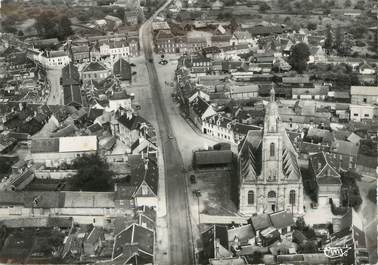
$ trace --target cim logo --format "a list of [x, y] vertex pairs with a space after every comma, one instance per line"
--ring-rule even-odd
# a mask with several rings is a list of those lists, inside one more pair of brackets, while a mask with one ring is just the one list
[[327, 256], [329, 258], [337, 258], [345, 256], [348, 256], [348, 253], [351, 248], [352, 247], [346, 246], [348, 247], [327, 247], [323, 249], [325, 256]]

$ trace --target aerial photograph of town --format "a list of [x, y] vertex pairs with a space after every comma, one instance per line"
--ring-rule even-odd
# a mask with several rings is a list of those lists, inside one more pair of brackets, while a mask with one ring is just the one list
[[181, 265], [280, 265], [377, 265], [378, 92], [378, 0], [0, 0], [0, 264]]

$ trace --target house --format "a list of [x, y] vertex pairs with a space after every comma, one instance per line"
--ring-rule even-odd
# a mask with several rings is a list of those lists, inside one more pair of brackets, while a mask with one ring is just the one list
[[83, 242], [83, 247], [85, 255], [91, 256], [95, 256], [102, 246], [105, 239], [104, 236], [104, 232], [102, 227], [95, 226], [91, 225], [92, 228], [86, 235]]
[[199, 170], [203, 169], [216, 168], [230, 168], [232, 165], [232, 151], [230, 150], [200, 150], [193, 153], [193, 164], [194, 168]]
[[74, 136], [72, 137], [48, 138], [40, 138], [32, 139], [31, 144], [31, 156], [34, 163], [40, 163], [46, 165], [46, 167], [57, 167], [63, 163], [67, 163], [69, 164], [75, 159], [83, 155], [90, 154], [97, 154], [97, 136]]
[[320, 152], [310, 156], [309, 163], [309, 168], [318, 186], [318, 201], [319, 205], [328, 205], [330, 199], [332, 199], [335, 204], [339, 206], [340, 199], [341, 177], [337, 169], [337, 162], [335, 158], [330, 153]]
[[132, 76], [131, 71], [131, 67], [129, 62], [122, 58], [119, 58], [113, 65], [113, 74], [118, 78], [123, 81], [128, 81], [130, 84], [131, 82]]
[[127, 10], [129, 11], [125, 11], [125, 20], [126, 24], [131, 25], [137, 25], [138, 23], [139, 12], [136, 10]]
[[325, 63], [326, 61], [326, 55], [325, 50], [321, 47], [323, 46], [311, 46], [310, 49], [310, 54], [308, 63]]
[[278, 212], [277, 212], [269, 214], [269, 217], [273, 227], [277, 229], [281, 235], [283, 235], [292, 231], [292, 228], [295, 224], [293, 217], [293, 213], [291, 213], [287, 211], [280, 211]]
[[81, 91], [81, 84], [80, 75], [78, 69], [73, 63], [69, 63], [69, 64], [63, 67], [62, 70], [61, 85], [62, 83], [63, 89], [64, 101], [64, 105], [69, 106], [79, 107], [83, 105], [83, 101]]
[[173, 54], [177, 53], [182, 52], [186, 50], [185, 39], [187, 39], [182, 36], [177, 36], [173, 34], [170, 30], [160, 30], [155, 36], [154, 38], [156, 51], [160, 54]]
[[247, 31], [235, 31], [232, 36], [229, 44], [233, 46], [235, 45], [244, 44], [248, 44], [252, 43], [253, 40], [251, 34]]
[[351, 93], [350, 91], [351, 97], [351, 103], [354, 104], [377, 104], [378, 102], [378, 86], [351, 86]]
[[297, 88], [292, 88], [292, 99], [300, 99], [305, 100], [303, 99], [310, 100], [322, 100], [322, 101], [326, 99], [328, 95], [329, 90], [328, 86], [319, 86], [321, 87], [307, 88], [301, 88], [303, 87]]
[[142, 136], [145, 136], [147, 129], [151, 127], [150, 123], [143, 118], [134, 114], [129, 111], [123, 111], [121, 110], [119, 114], [117, 113], [112, 117], [111, 124], [111, 130], [113, 135], [118, 137], [120, 141], [124, 143], [126, 147], [125, 153], [130, 153], [132, 144]]
[[205, 260], [214, 259], [218, 259], [231, 258], [233, 254], [229, 251], [228, 240], [227, 227], [224, 225], [213, 225], [208, 229], [201, 234], [201, 238], [203, 243], [203, 256]]
[[119, 233], [115, 237], [112, 255], [111, 264], [152, 264], [154, 260], [155, 236], [155, 232], [152, 230], [137, 224], [131, 224], [131, 225]]
[[230, 45], [230, 40], [231, 42], [232, 35], [228, 34], [223, 34], [221, 35], [212, 35], [211, 38], [211, 45], [217, 47], [222, 48], [220, 47], [225, 47]]
[[81, 77], [84, 83], [86, 81], [93, 80], [99, 82], [103, 80], [108, 77], [111, 73], [111, 71], [103, 64], [99, 62], [91, 62], [86, 65], [85, 65], [81, 71]]
[[74, 60], [75, 63], [79, 63], [88, 62], [92, 60], [94, 56], [94, 54], [89, 46], [85, 44], [86, 45], [76, 46], [71, 46], [71, 48]]
[[108, 100], [109, 100], [109, 106], [107, 110], [110, 111], [115, 111], [121, 108], [122, 108], [126, 110], [131, 110], [132, 108], [131, 103], [131, 99], [132, 97], [124, 90], [117, 92], [112, 92]]
[[48, 51], [46, 55], [47, 56], [41, 56], [39, 61], [40, 61], [42, 65], [47, 66], [45, 67], [61, 68], [70, 63], [71, 59], [65, 51], [59, 50], [57, 51]]
[[108, 15], [107, 14], [104, 18], [107, 22], [108, 25], [110, 23], [114, 25], [113, 28], [114, 29], [115, 29], [122, 25], [123, 21], [119, 18], [114, 16]]
[[99, 49], [100, 49], [100, 55], [103, 56], [109, 56], [112, 61], [116, 60], [120, 58], [128, 58], [130, 53], [129, 48], [129, 46], [125, 38], [124, 39], [118, 40], [113, 40], [109, 39], [102, 41], [101, 41]]
[[[368, 243], [367, 245], [369, 235], [365, 233], [366, 229], [360, 216], [354, 209], [350, 208], [344, 216], [340, 217], [336, 217], [332, 219], [334, 233], [330, 237], [330, 242], [323, 247], [330, 248], [336, 248], [341, 247], [346, 249], [344, 255], [340, 258], [340, 262], [344, 264], [355, 264], [359, 265], [366, 264], [370, 264], [369, 260]], [[372, 235], [370, 235], [374, 238], [369, 240], [376, 240], [376, 236]], [[377, 247], [373, 247], [374, 251]]]
[[128, 207], [136, 208], [142, 206], [146, 206], [156, 208], [158, 203], [158, 167], [156, 159], [152, 156], [143, 159], [142, 155], [130, 155], [128, 163], [130, 166], [130, 175], [116, 184], [115, 193], [115, 203], [121, 207], [130, 208]]
[[227, 230], [228, 243], [230, 250], [231, 248], [234, 252], [242, 246], [248, 245], [252, 245], [251, 243], [254, 241], [255, 237], [255, 233], [251, 224], [246, 224], [248, 225], [244, 225], [237, 227], [233, 227]]
[[246, 84], [244, 85], [234, 85], [230, 86], [230, 89], [229, 96], [231, 99], [240, 100], [249, 100], [249, 99], [258, 97], [259, 88], [258, 85], [254, 84]]
[[[373, 117], [376, 117], [377, 106], [369, 105], [365, 104], [361, 105], [351, 104], [349, 108], [350, 110], [350, 119], [353, 121], [360, 122], [366, 120], [371, 120], [375, 118]], [[366, 97], [370, 99], [370, 96]]]
[[216, 112], [210, 104], [200, 97], [197, 97], [190, 103], [189, 108], [189, 117], [192, 121], [198, 128], [202, 128], [202, 124], [205, 119], [216, 114]]
[[192, 53], [202, 50], [204, 48], [209, 46], [207, 41], [206, 37], [198, 34], [189, 34], [192, 32], [188, 32], [187, 36], [186, 37], [186, 50], [189, 54]]
[[217, 138], [221, 140], [237, 144], [246, 136], [249, 130], [259, 130], [262, 128], [252, 125], [248, 124], [244, 124], [240, 122], [235, 119], [232, 119], [224, 115], [220, 114], [216, 114], [207, 118], [203, 120], [202, 125], [202, 132], [207, 135]]
[[183, 64], [186, 68], [190, 70], [190, 75], [194, 77], [203, 76], [204, 76], [211, 71], [212, 65], [212, 60], [208, 58], [201, 56], [189, 56], [184, 58]]
[[358, 70], [360, 74], [365, 75], [372, 75], [376, 73], [376, 71], [374, 67], [373, 67], [365, 61], [363, 64], [358, 67]]
[[337, 163], [335, 165], [337, 170], [342, 170], [347, 171], [353, 169], [355, 169], [357, 164], [357, 157], [359, 148], [359, 144], [356, 144], [348, 141], [342, 140], [336, 140], [332, 143], [331, 148], [331, 152]]

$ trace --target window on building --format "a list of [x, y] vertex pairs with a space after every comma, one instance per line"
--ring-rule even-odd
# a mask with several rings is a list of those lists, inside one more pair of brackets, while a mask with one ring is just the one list
[[274, 143], [271, 143], [270, 146], [270, 156], [273, 157], [275, 156], [275, 147]]
[[358, 113], [354, 113], [353, 116], [356, 117], [358, 116]]
[[253, 205], [254, 203], [254, 193], [251, 189], [251, 191], [248, 191], [248, 203], [249, 205]]
[[367, 98], [363, 98], [363, 103], [367, 103]]
[[274, 191], [269, 191], [268, 194], [268, 198], [276, 198], [276, 192]]
[[296, 194], [295, 190], [291, 190], [290, 193], [289, 198], [289, 202], [291, 205], [295, 205], [296, 201]]

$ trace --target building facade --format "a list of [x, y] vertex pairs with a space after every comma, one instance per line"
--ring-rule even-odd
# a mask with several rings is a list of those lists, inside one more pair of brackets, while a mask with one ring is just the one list
[[303, 212], [303, 191], [301, 175], [297, 161], [297, 155], [280, 121], [278, 113], [278, 106], [274, 99], [274, 89], [271, 93], [271, 100], [267, 107], [264, 124], [264, 130], [249, 131], [246, 138], [240, 145], [238, 160], [240, 183], [239, 189], [240, 211], [243, 214], [250, 215], [254, 213], [263, 213], [276, 212], [282, 210], [286, 210], [298, 215]]

